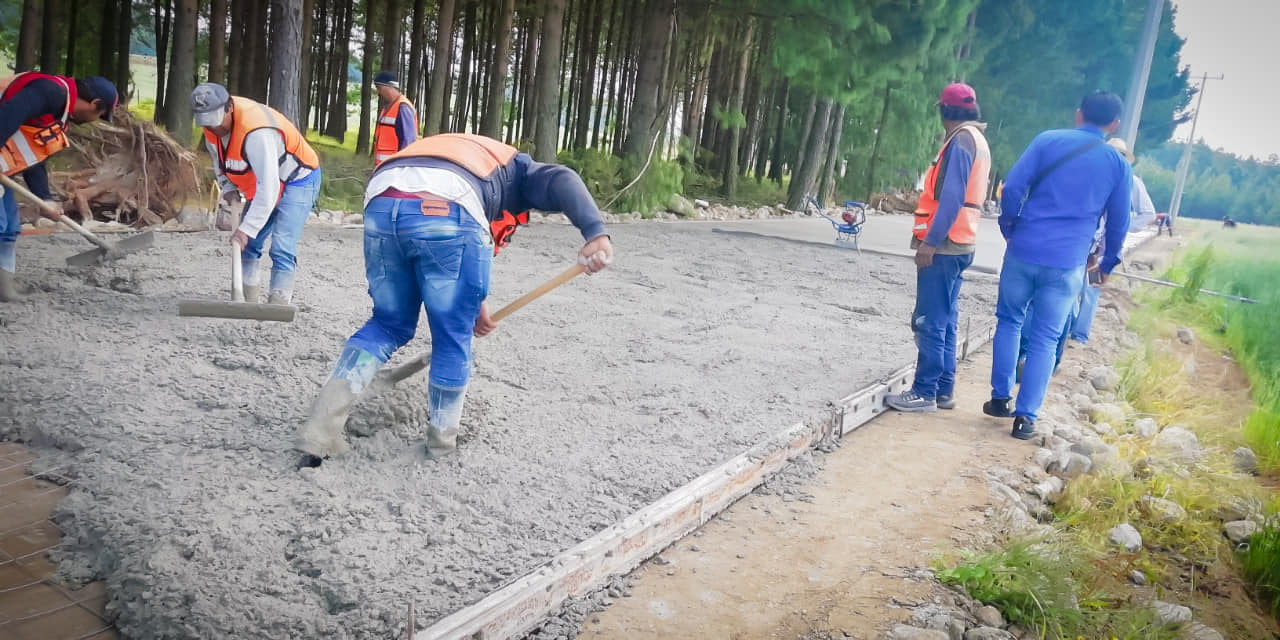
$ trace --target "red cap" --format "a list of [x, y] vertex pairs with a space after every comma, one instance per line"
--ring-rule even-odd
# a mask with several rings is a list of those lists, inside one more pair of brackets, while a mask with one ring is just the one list
[[953, 83], [946, 86], [941, 93], [938, 102], [939, 105], [974, 109], [978, 108], [975, 90], [970, 86], [963, 83]]

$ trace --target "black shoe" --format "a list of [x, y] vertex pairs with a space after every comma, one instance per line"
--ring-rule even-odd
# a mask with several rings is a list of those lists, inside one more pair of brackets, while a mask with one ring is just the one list
[[935, 397], [935, 402], [938, 409], [951, 410], [955, 408], [955, 401], [952, 395], [939, 395]]
[[1014, 418], [1013, 428], [1011, 433], [1012, 437], [1022, 440], [1028, 440], [1035, 436], [1035, 421], [1025, 416], [1018, 416]]
[[986, 415], [1003, 418], [1014, 416], [1009, 406], [1011, 398], [993, 398], [983, 404], [983, 411]]

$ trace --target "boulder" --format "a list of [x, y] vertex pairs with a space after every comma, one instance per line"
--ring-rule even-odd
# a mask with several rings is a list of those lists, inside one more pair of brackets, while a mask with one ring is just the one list
[[696, 214], [695, 205], [680, 194], [673, 193], [669, 199], [666, 205], [667, 210], [682, 217], [692, 217]]
[[995, 607], [988, 605], [979, 608], [973, 613], [980, 624], [987, 627], [1002, 628], [1006, 625], [1001, 612]]
[[1124, 408], [1117, 404], [1111, 403], [1099, 403], [1093, 405], [1089, 411], [1089, 417], [1092, 422], [1106, 422], [1113, 425], [1125, 423], [1127, 417]]
[[1055, 458], [1054, 452], [1050, 448], [1040, 447], [1033, 455], [1033, 462], [1041, 469], [1046, 469]]
[[708, 208], [711, 204], [707, 201], [702, 199], [695, 199], [694, 204], [697, 208], [704, 209]]
[[1258, 524], [1252, 520], [1239, 520], [1225, 523], [1223, 527], [1223, 533], [1231, 542], [1237, 545], [1247, 543], [1250, 539], [1259, 529]]
[[1218, 631], [1199, 622], [1192, 622], [1184, 628], [1181, 637], [1185, 640], [1225, 640], [1225, 637]]
[[[1051, 477], [1043, 481], [1034, 485], [1031, 489], [1031, 493], [1038, 497], [1042, 501], [1052, 504], [1057, 502], [1065, 487], [1065, 483], [1061, 478], [1055, 477]], [[988, 625], [991, 626], [1003, 626], [1001, 625]]]
[[1094, 389], [1101, 391], [1114, 391], [1119, 385], [1121, 381], [1120, 375], [1112, 368], [1108, 366], [1099, 366], [1092, 369], [1089, 373], [1090, 382]]
[[1095, 435], [1088, 435], [1081, 438], [1070, 446], [1070, 450], [1083, 455], [1091, 457], [1096, 453], [1109, 450], [1111, 447], [1104, 442], [1101, 438]]
[[1134, 553], [1140, 550], [1142, 546], [1142, 539], [1140, 533], [1133, 526], [1128, 523], [1124, 523], [1112, 528], [1109, 534], [1109, 538], [1110, 542], [1122, 548], [1129, 553]]
[[1164, 625], [1176, 625], [1185, 624], [1191, 621], [1192, 617], [1192, 612], [1188, 607], [1157, 600], [1153, 602], [1152, 607], [1155, 613], [1157, 623]]
[[968, 630], [964, 635], [964, 640], [1015, 640], [1014, 636], [1009, 632], [999, 628], [989, 627], [981, 627]]
[[1168, 426], [1155, 436], [1153, 443], [1153, 449], [1167, 454], [1177, 459], [1187, 462], [1193, 462], [1199, 460], [1203, 455], [1198, 439], [1194, 433], [1182, 427], [1176, 426]]
[[353, 214], [349, 214], [343, 217], [342, 222], [343, 225], [362, 225], [364, 221], [364, 214], [354, 213]]
[[1109, 446], [1105, 449], [1094, 453], [1091, 457], [1092, 465], [1090, 473], [1102, 477], [1122, 478], [1133, 474], [1133, 469], [1129, 462], [1122, 457], [1114, 447]]
[[209, 211], [200, 207], [192, 205], [186, 205], [179, 210], [176, 219], [177, 223], [184, 228], [195, 230], [209, 230], [212, 226], [212, 217]]
[[914, 627], [902, 624], [899, 624], [894, 626], [887, 636], [888, 640], [950, 640], [949, 635], [945, 632], [937, 630]]
[[1233, 465], [1236, 471], [1246, 474], [1252, 475], [1257, 474], [1259, 469], [1258, 458], [1255, 452], [1249, 447], [1242, 446], [1237, 448], [1233, 452]]
[[1195, 334], [1189, 327], [1179, 327], [1176, 332], [1178, 340], [1184, 344], [1191, 344], [1195, 339]]
[[1153, 437], [1158, 433], [1159, 429], [1156, 421], [1152, 418], [1141, 418], [1135, 421], [1133, 427], [1135, 435], [1144, 439]]
[[1075, 452], [1067, 451], [1057, 455], [1047, 468], [1048, 472], [1062, 475], [1066, 477], [1073, 477], [1084, 474], [1089, 472], [1092, 466], [1090, 458]]
[[1078, 427], [1071, 425], [1059, 425], [1053, 430], [1052, 434], [1060, 437], [1070, 443], [1080, 442], [1084, 437], [1083, 431]]
[[1144, 572], [1135, 569], [1130, 572], [1129, 578], [1132, 583], [1137, 586], [1143, 586], [1147, 584], [1147, 579]]
[[1226, 498], [1214, 514], [1216, 518], [1224, 522], [1229, 522], [1241, 520], [1251, 520], [1257, 518], [1262, 511], [1263, 505], [1260, 499], [1252, 497], [1236, 496]]
[[1179, 522], [1187, 517], [1187, 513], [1183, 507], [1177, 503], [1169, 500], [1148, 495], [1143, 497], [1139, 503], [1142, 511], [1150, 518], [1158, 522], [1169, 524]]
[[1108, 435], [1114, 433], [1115, 430], [1110, 423], [1104, 422], [1095, 423], [1090, 425], [1091, 429], [1096, 433], [1100, 435]]
[[758, 219], [766, 219], [770, 217], [773, 211], [770, 207], [759, 207], [752, 213], [751, 217]]

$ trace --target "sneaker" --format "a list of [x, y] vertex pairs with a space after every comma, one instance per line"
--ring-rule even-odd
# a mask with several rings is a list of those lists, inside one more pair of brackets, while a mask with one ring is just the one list
[[1021, 440], [1028, 440], [1035, 436], [1036, 433], [1034, 420], [1025, 416], [1016, 416], [1014, 420], [1011, 436]]
[[983, 404], [983, 411], [986, 415], [1003, 418], [1014, 416], [1009, 406], [1011, 398], [993, 398]]
[[938, 408], [934, 399], [927, 399], [920, 396], [911, 390], [909, 390], [901, 394], [890, 395], [886, 397], [885, 402], [887, 406], [902, 412], [935, 412]]
[[936, 404], [937, 408], [945, 410], [952, 410], [955, 406], [955, 402], [952, 395], [941, 395], [936, 396]]

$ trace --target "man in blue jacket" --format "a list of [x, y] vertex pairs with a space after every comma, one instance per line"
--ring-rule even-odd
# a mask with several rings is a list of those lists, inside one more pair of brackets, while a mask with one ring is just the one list
[[[990, 416], [1014, 418], [1012, 437], [1027, 440], [1035, 435], [1035, 421], [1054, 366], [1056, 344], [1083, 283], [1086, 260], [1101, 218], [1105, 214], [1104, 253], [1099, 266], [1103, 282], [1117, 264], [1129, 223], [1131, 168], [1123, 156], [1105, 143], [1106, 135], [1117, 130], [1123, 106], [1119, 96], [1099, 91], [1084, 98], [1076, 114], [1077, 128], [1045, 131], [1035, 137], [1008, 174], [1002, 196], [999, 224], [1007, 244], [1000, 280], [996, 314], [998, 322], [993, 347], [992, 396], [982, 409]], [[1027, 333], [1027, 354], [1016, 402], [1011, 408], [1021, 334]]]
[[391, 355], [415, 336], [420, 310], [425, 307], [431, 338], [428, 401], [427, 453], [435, 459], [455, 450], [465, 393], [471, 373], [471, 337], [490, 334], [497, 326], [485, 303], [489, 288], [491, 259], [521, 224], [527, 223], [528, 209], [562, 211], [586, 240], [577, 257], [589, 275], [611, 264], [614, 250], [596, 205], [580, 177], [566, 166], [539, 163], [514, 148], [481, 135], [443, 134], [420, 139], [391, 156], [375, 170], [366, 189], [364, 224], [365, 265], [373, 307], [372, 318], [347, 341], [331, 377], [321, 390], [300, 433], [297, 447], [303, 454], [302, 465], [315, 467], [325, 458], [347, 450], [343, 429], [353, 404]]

